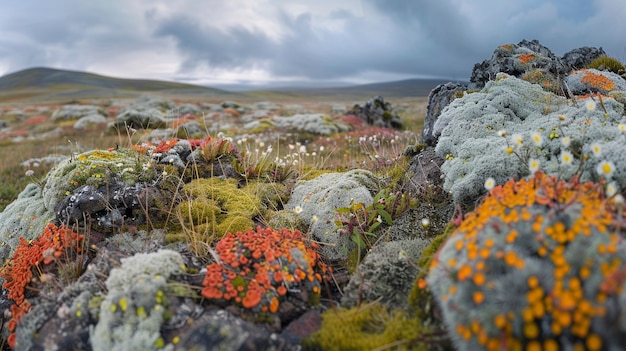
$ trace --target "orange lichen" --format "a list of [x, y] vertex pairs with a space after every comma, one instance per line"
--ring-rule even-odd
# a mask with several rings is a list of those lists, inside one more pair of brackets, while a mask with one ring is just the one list
[[309, 294], [320, 294], [322, 279], [326, 278], [326, 268], [311, 244], [307, 242], [300, 232], [285, 229], [277, 230], [259, 227], [255, 230], [250, 229], [245, 232], [229, 233], [220, 240], [215, 248], [221, 262], [208, 265], [203, 283], [202, 296], [218, 304], [233, 302], [247, 310], [276, 312], [281, 301], [285, 299], [289, 292], [286, 286], [299, 290], [309, 291]]
[[526, 65], [535, 59], [535, 55], [534, 54], [530, 54], [526, 53], [524, 54], [522, 54], [517, 57], [524, 65]]
[[44, 233], [35, 240], [29, 243], [22, 237], [10, 262], [0, 269], [0, 274], [5, 280], [2, 286], [9, 291], [8, 298], [13, 300], [15, 304], [11, 306], [11, 319], [8, 324], [8, 328], [11, 333], [7, 341], [12, 349], [15, 345], [15, 329], [19, 321], [30, 307], [30, 303], [25, 299], [26, 287], [32, 282], [34, 272], [42, 272], [42, 265], [47, 265], [61, 258], [69, 249], [77, 253], [82, 252], [82, 241], [85, 236], [75, 233], [66, 226], [58, 227], [51, 222], [44, 228]]
[[[623, 292], [626, 285], [626, 253], [620, 233], [626, 213], [623, 206], [615, 204], [614, 199], [606, 196], [602, 184], [579, 182], [577, 177], [568, 182], [538, 172], [531, 178], [508, 182], [492, 189], [475, 211], [468, 214], [433, 258], [428, 279], [429, 288], [438, 299], [447, 319], [463, 327], [452, 329], [459, 339], [478, 344], [487, 349], [528, 349], [559, 350], [566, 339], [572, 345], [578, 344], [589, 350], [605, 349], [614, 332], [598, 325], [614, 325], [608, 321], [597, 324], [598, 319], [610, 317], [607, 311]], [[505, 301], [508, 295], [514, 302], [509, 306]], [[501, 296], [495, 301], [491, 301], [489, 296]], [[472, 323], [477, 323], [476, 327], [468, 328]]]
[[581, 82], [589, 85], [590, 87], [602, 89], [606, 92], [611, 91], [615, 89], [615, 83], [610, 79], [604, 75], [595, 73], [586, 69], [582, 69], [574, 73], [581, 73], [582, 75]]

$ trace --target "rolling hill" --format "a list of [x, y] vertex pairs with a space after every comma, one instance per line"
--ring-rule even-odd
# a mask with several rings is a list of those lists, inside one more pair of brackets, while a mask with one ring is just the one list
[[133, 79], [125, 79], [109, 77], [91, 73], [39, 67], [22, 70], [0, 77], [0, 101], [29, 100], [44, 100], [93, 98], [132, 97], [148, 92], [178, 95], [231, 96], [237, 94], [232, 92], [195, 85], [155, 80]]

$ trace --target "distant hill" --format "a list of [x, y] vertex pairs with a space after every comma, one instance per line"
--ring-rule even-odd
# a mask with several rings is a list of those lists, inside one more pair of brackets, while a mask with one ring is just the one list
[[[438, 79], [408, 79], [405, 80], [340, 87], [326, 88], [297, 88], [299, 87], [270, 89], [271, 91], [315, 97], [331, 97], [335, 96], [346, 97], [351, 97], [374, 96], [379, 95], [385, 97], [427, 97], [430, 91], [440, 84], [450, 82], [450, 80]], [[460, 82], [466, 84], [468, 82]]]
[[155, 80], [114, 78], [91, 73], [47, 68], [40, 67], [22, 70], [0, 77], [0, 101], [29, 99], [80, 98], [101, 98], [133, 96], [149, 92], [156, 92], [170, 94], [188, 94], [218, 96], [229, 96], [236, 93], [200, 86], [188, 84]]

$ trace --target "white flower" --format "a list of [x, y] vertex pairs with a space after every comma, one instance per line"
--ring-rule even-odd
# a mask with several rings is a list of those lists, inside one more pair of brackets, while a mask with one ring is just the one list
[[537, 132], [536, 132], [532, 134], [531, 137], [532, 140], [536, 146], [541, 147], [543, 144], [543, 137]]
[[594, 156], [598, 157], [599, 156], [601, 155], [602, 149], [601, 145], [597, 142], [593, 142], [590, 147], [592, 152], [593, 152]]
[[571, 141], [570, 137], [564, 136], [565, 137], [561, 138], [561, 142], [563, 146], [568, 147], [570, 145]]
[[618, 186], [616, 182], [612, 181], [613, 182], [608, 183], [606, 189], [606, 195], [607, 197], [611, 197], [615, 195], [618, 191]]
[[568, 165], [572, 163], [574, 158], [572, 153], [568, 151], [564, 150], [563, 150], [560, 155], [560, 159], [562, 163]]
[[618, 129], [623, 132], [626, 132], [626, 124], [622, 123], [621, 122], [618, 126]]
[[301, 208], [303, 207], [297, 206], [294, 208], [294, 210], [297, 214], [301, 213], [303, 209]]
[[304, 154], [305, 153], [307, 152], [306, 147], [303, 145], [301, 145], [299, 149], [299, 152]]
[[513, 144], [517, 146], [521, 146], [523, 143], [523, 138], [521, 134], [513, 134], [511, 137]]
[[29, 177], [33, 176], [35, 172], [32, 170], [30, 169], [25, 172], [25, 176]]
[[596, 171], [600, 176], [611, 177], [613, 173], [615, 170], [615, 166], [613, 162], [604, 160], [597, 165], [596, 170]]
[[314, 224], [315, 223], [319, 220], [317, 216], [315, 215], [314, 215], [311, 220]]
[[485, 181], [484, 185], [485, 189], [489, 191], [494, 188], [494, 187], [496, 184], [496, 182], [494, 178], [490, 177], [488, 177]]
[[381, 215], [378, 215], [376, 220], [378, 221], [376, 222], [382, 223], [383, 220], [382, 219]]
[[585, 105], [588, 111], [594, 111], [596, 108], [596, 104], [593, 100], [589, 100]]
[[425, 228], [427, 228], [430, 224], [430, 220], [427, 218], [423, 218], [421, 221], [422, 226]]
[[531, 174], [533, 174], [539, 170], [540, 166], [540, 160], [532, 158], [530, 158], [528, 164]]
[[505, 137], [507, 134], [506, 130], [500, 130], [499, 129], [498, 134], [500, 137]]

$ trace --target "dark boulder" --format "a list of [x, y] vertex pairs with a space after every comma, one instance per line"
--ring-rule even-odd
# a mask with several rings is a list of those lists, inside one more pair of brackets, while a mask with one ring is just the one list
[[464, 84], [448, 82], [450, 83], [441, 84], [431, 91], [428, 98], [428, 105], [424, 123], [424, 128], [422, 132], [423, 141], [428, 145], [432, 146], [436, 145], [438, 136], [433, 135], [433, 127], [437, 118], [445, 107], [453, 100], [454, 100], [456, 95], [468, 89]]
[[402, 126], [402, 120], [393, 109], [390, 103], [385, 101], [382, 96], [376, 96], [371, 98], [362, 105], [356, 104], [351, 110], [346, 113], [346, 115], [354, 115], [368, 124], [379, 127], [400, 129]]

